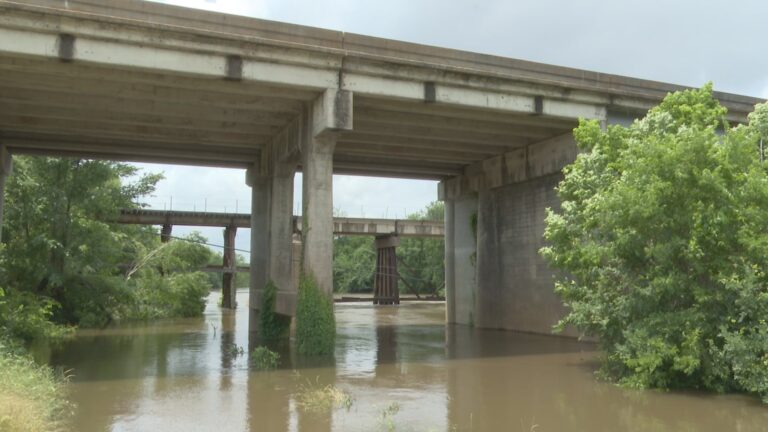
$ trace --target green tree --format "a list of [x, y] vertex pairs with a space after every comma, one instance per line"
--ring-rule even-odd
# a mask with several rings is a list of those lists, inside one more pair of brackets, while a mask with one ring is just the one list
[[117, 216], [119, 209], [136, 206], [135, 199], [152, 192], [161, 175], [153, 174], [136, 177], [139, 169], [129, 165], [104, 161], [39, 157], [15, 157], [14, 169], [6, 188], [6, 213], [3, 238], [6, 247], [0, 280], [13, 297], [27, 293], [43, 302], [51, 300], [62, 307], [53, 308], [53, 317], [58, 323], [102, 325], [119, 315], [118, 310], [129, 297], [118, 270], [119, 265], [130, 261], [142, 244], [153, 232], [150, 227], [119, 226], [105, 222]]
[[710, 83], [702, 89], [670, 93], [660, 105], [629, 127], [611, 126], [604, 130], [596, 121], [582, 121], [574, 133], [581, 152], [574, 163], [566, 168], [558, 190], [561, 206], [548, 212], [545, 236], [551, 245], [542, 249], [543, 256], [557, 269], [556, 290], [570, 309], [556, 329], [572, 325], [587, 335], [597, 336], [605, 353], [604, 374], [632, 387], [695, 388], [723, 391], [737, 390], [758, 393], [768, 402], [768, 231], [768, 175], [758, 153], [758, 139], [765, 130], [768, 106], [758, 106], [748, 126], [730, 128], [725, 120], [726, 111], [713, 97]]
[[[398, 270], [401, 276], [400, 291], [407, 290], [418, 296], [424, 294], [435, 297], [444, 296], [444, 240], [432, 238], [403, 238], [397, 250], [399, 263]], [[420, 212], [409, 215], [408, 218], [412, 220], [435, 221], [444, 221], [444, 204], [440, 202], [433, 202]]]
[[334, 239], [334, 260], [333, 265], [334, 291], [342, 293], [353, 292], [372, 292], [376, 259], [376, 254], [373, 237], [365, 236], [341, 236]]
[[127, 276], [131, 297], [127, 301], [132, 303], [132, 307], [127, 314], [126, 318], [152, 319], [170, 317], [187, 317], [198, 316], [204, 311], [206, 298], [210, 294], [211, 284], [209, 276], [200, 270], [211, 260], [213, 253], [205, 244], [208, 240], [197, 232], [192, 232], [188, 236], [162, 244], [155, 235], [151, 250], [147, 249], [137, 260], [133, 268], [128, 272]]

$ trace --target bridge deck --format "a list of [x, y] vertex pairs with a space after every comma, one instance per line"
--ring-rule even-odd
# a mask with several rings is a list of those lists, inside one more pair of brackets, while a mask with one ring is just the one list
[[[641, 112], [681, 86], [619, 76], [275, 22], [189, 9], [138, 0], [0, 0], [0, 132], [10, 152], [248, 168], [264, 148], [300, 117], [306, 105], [330, 88], [352, 92], [352, 129], [340, 131], [334, 155], [335, 173], [441, 179], [463, 174], [465, 168], [511, 150], [522, 149], [570, 132], [580, 118], [606, 119], [612, 115]], [[717, 94], [736, 120], [742, 121], [758, 99], [728, 94]]]

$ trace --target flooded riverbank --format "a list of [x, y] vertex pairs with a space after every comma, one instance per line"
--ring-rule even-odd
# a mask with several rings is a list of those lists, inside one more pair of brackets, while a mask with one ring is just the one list
[[[744, 396], [626, 390], [595, 380], [596, 355], [594, 346], [566, 339], [444, 325], [444, 303], [407, 303], [397, 307], [379, 307], [357, 303], [336, 305], [338, 336], [334, 358], [319, 364], [300, 360], [284, 350], [281, 369], [264, 373], [249, 368], [247, 356], [232, 356], [232, 345], [248, 348], [247, 291], [239, 291], [239, 308], [236, 312], [222, 311], [216, 305], [218, 292], [210, 297], [204, 318], [124, 325], [106, 330], [81, 330], [75, 339], [44, 354], [52, 365], [71, 370], [70, 398], [79, 406], [72, 427], [77, 431], [376, 431], [668, 431], [768, 431], [768, 410], [757, 399]], [[351, 397], [352, 405], [311, 412], [298, 406], [298, 394], [331, 384]]]

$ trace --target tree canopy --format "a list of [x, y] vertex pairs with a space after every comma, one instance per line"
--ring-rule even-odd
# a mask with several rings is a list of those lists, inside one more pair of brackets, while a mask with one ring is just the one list
[[768, 185], [767, 166], [761, 160], [759, 140], [767, 138], [768, 106], [758, 105], [747, 126], [730, 127], [726, 121], [726, 111], [713, 96], [710, 83], [700, 89], [671, 93], [642, 119], [629, 126], [602, 126], [595, 121], [582, 121], [574, 133], [580, 152], [575, 162], [566, 168], [558, 190], [560, 208], [549, 210], [545, 235], [550, 245], [542, 249], [543, 256], [559, 271], [556, 276], [556, 290], [570, 310], [556, 328], [572, 325], [585, 334], [598, 337], [605, 354], [604, 374], [632, 387], [697, 388], [724, 391], [737, 390], [758, 393], [768, 402]]
[[[18, 156], [14, 158], [14, 170], [7, 183], [3, 248], [0, 254], [0, 323], [11, 336], [29, 338], [42, 334], [57, 333], [52, 323], [87, 326], [102, 326], [118, 319], [200, 314], [210, 286], [205, 275], [195, 272], [210, 259], [211, 251], [204, 245], [174, 241], [162, 248], [156, 228], [111, 224], [122, 208], [136, 207], [139, 198], [152, 193], [162, 174], [139, 175], [137, 167], [116, 162], [63, 158]], [[126, 274], [125, 265], [137, 270]], [[195, 237], [189, 240], [200, 242], [201, 238]]]

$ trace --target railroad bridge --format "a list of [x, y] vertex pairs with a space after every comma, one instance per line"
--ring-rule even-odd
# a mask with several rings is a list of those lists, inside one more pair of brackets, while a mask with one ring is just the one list
[[[302, 171], [303, 269], [313, 274], [326, 293], [332, 290], [332, 177], [333, 173], [440, 180], [439, 197], [446, 203], [445, 224], [447, 322], [546, 333], [564, 310], [553, 291], [551, 271], [537, 253], [542, 244], [545, 208], [558, 205], [554, 189], [561, 177], [561, 168], [573, 160], [577, 152], [571, 133], [580, 118], [595, 119], [605, 124], [630, 122], [681, 86], [543, 64], [133, 0], [0, 0], [0, 179], [9, 174], [11, 154], [52, 155], [244, 168], [252, 190], [251, 233], [251, 306], [258, 304], [258, 294], [268, 280], [275, 280], [282, 297], [296, 296], [291, 281], [294, 173]], [[733, 121], [743, 121], [759, 99], [717, 92]]]
[[[398, 286], [399, 276], [396, 252], [400, 237], [444, 238], [444, 225], [442, 221], [411, 220], [333, 217], [333, 235], [374, 236], [377, 256], [374, 272], [373, 304], [394, 304], [400, 301]], [[115, 222], [122, 224], [156, 225], [162, 227], [160, 234], [162, 242], [168, 242], [172, 237], [173, 226], [219, 227], [223, 228], [223, 266], [207, 266], [206, 270], [222, 272], [223, 308], [234, 308], [236, 304], [235, 297], [234, 274], [241, 271], [250, 271], [250, 266], [237, 266], [236, 259], [235, 239], [238, 228], [251, 228], [251, 214], [152, 210], [146, 209], [122, 209]], [[293, 215], [292, 268], [291, 286], [297, 286], [300, 270], [302, 219]], [[295, 296], [278, 295], [276, 309], [290, 315], [295, 308]]]

